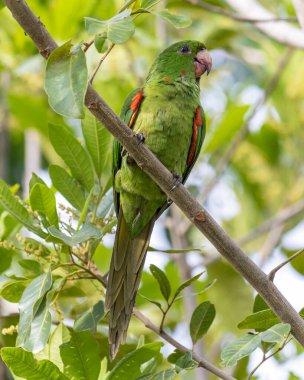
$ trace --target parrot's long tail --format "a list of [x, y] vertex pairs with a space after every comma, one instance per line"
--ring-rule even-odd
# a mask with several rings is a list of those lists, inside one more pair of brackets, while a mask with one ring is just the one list
[[110, 354], [112, 359], [114, 359], [119, 349], [120, 344], [124, 342], [127, 334], [127, 331], [131, 317], [137, 291], [139, 286], [147, 250], [155, 220], [154, 219], [146, 225], [139, 235], [133, 241], [129, 232], [121, 209], [120, 209], [117, 228], [109, 273], [107, 290], [105, 304], [106, 309], [109, 310], [109, 332]]

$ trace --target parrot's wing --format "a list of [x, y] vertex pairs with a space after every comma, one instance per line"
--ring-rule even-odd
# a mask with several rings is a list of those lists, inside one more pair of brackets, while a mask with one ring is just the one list
[[[143, 99], [143, 89], [137, 88], [128, 95], [124, 103], [121, 111], [120, 118], [131, 128], [133, 128], [134, 123], [138, 114], [141, 103]], [[115, 176], [117, 172], [121, 167], [122, 157], [121, 155], [122, 151], [122, 145], [116, 140], [114, 140], [113, 145], [113, 153], [112, 155], [113, 159], [112, 161], [113, 179], [115, 182]], [[120, 203], [119, 194], [115, 190], [115, 186], [113, 186], [114, 192], [114, 202], [115, 210], [118, 217]]]
[[205, 117], [203, 110], [201, 106], [197, 107], [193, 123], [193, 129], [191, 143], [188, 154], [186, 168], [182, 176], [182, 183], [185, 183], [200, 153], [201, 148], [204, 140], [206, 130], [206, 126]]
[[[195, 113], [193, 121], [193, 129], [191, 143], [188, 153], [187, 161], [185, 170], [182, 176], [182, 182], [184, 185], [200, 153], [201, 148], [204, 140], [206, 129], [205, 115], [202, 107], [198, 106]], [[167, 201], [159, 210], [157, 213], [156, 219], [170, 206], [172, 202]]]

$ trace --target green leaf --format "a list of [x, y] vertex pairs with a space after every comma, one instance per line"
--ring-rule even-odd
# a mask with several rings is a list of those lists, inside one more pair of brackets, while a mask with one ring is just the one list
[[40, 305], [38, 310], [31, 324], [31, 331], [28, 339], [24, 342], [23, 347], [27, 350], [36, 353], [42, 350], [45, 346], [48, 340], [50, 333], [51, 329], [52, 319], [51, 315], [48, 309], [48, 304], [45, 299]]
[[207, 332], [213, 321], [216, 313], [214, 305], [209, 302], [210, 301], [205, 301], [196, 307], [192, 315], [190, 323], [190, 334], [194, 345], [206, 332]]
[[89, 224], [84, 224], [82, 228], [71, 236], [69, 236], [60, 231], [53, 226], [49, 227], [48, 230], [51, 235], [67, 244], [67, 245], [72, 247], [86, 241], [90, 239], [98, 239], [102, 237], [102, 233], [98, 228], [93, 225]]
[[149, 302], [153, 304], [158, 307], [162, 312], [163, 310], [161, 303], [153, 300], [139, 293], [139, 296], [145, 299]]
[[192, 359], [192, 354], [191, 352], [187, 352], [180, 357], [179, 357], [175, 364], [176, 365], [176, 369], [175, 367], [177, 373], [181, 372], [183, 370], [190, 370], [198, 367], [198, 363]]
[[42, 302], [43, 298], [47, 291], [51, 288], [52, 282], [52, 277], [50, 269], [49, 271], [41, 275], [32, 281], [25, 290], [20, 301], [19, 307], [20, 315], [17, 342], [18, 345], [23, 346], [30, 335], [31, 331], [31, 324], [34, 317], [39, 307]]
[[269, 307], [265, 301], [262, 298], [259, 294], [257, 294], [254, 301], [253, 311], [254, 313], [265, 310], [269, 309]]
[[249, 334], [233, 342], [224, 348], [221, 354], [221, 360], [222, 358], [221, 366], [226, 367], [234, 366], [237, 362], [237, 361], [253, 352], [257, 348], [261, 342], [261, 335], [255, 335]]
[[0, 178], [0, 204], [15, 218], [22, 224], [30, 230], [37, 234], [39, 236], [43, 238], [47, 236], [39, 227], [34, 226], [34, 222], [31, 216], [24, 206], [23, 206], [11, 192], [9, 188], [5, 182]]
[[244, 122], [244, 116], [248, 109], [248, 105], [236, 106], [235, 105], [229, 107], [224, 116], [221, 122], [216, 129], [211, 138], [204, 148], [206, 152], [212, 152], [220, 147], [225, 144], [225, 145], [229, 143], [238, 130], [243, 126]]
[[153, 376], [152, 376], [151, 380], [171, 380], [175, 379], [177, 374], [175, 373], [177, 372], [172, 369], [168, 369], [157, 373]]
[[288, 380], [301, 380], [301, 378], [296, 375], [292, 372], [289, 372], [289, 376]]
[[148, 251], [155, 252], [161, 252], [171, 254], [181, 254], [191, 252], [205, 253], [204, 252], [202, 249], [198, 248], [176, 249], [157, 249], [151, 246], [149, 246], [148, 249]]
[[85, 17], [85, 25], [86, 29], [89, 34], [106, 33], [109, 40], [116, 44], [121, 44], [127, 41], [133, 35], [135, 30], [135, 26], [132, 18], [130, 17], [131, 11], [130, 9], [127, 9], [122, 12], [116, 15], [108, 20], [100, 20], [93, 18]]
[[151, 275], [152, 273], [153, 277], [157, 280], [162, 294], [166, 300], [167, 302], [169, 298], [171, 293], [171, 288], [170, 283], [165, 273], [155, 265], [151, 264], [150, 267]]
[[26, 287], [28, 283], [28, 281], [24, 281], [20, 280], [22, 281], [17, 281], [9, 282], [3, 286], [0, 293], [3, 298], [8, 301], [13, 303], [17, 303], [19, 302]]
[[26, 379], [27, 380], [68, 380], [68, 378], [62, 374], [56, 365], [51, 362], [47, 360], [37, 361], [34, 357], [32, 353], [25, 350], [19, 347], [14, 348], [12, 347], [6, 347], [1, 349], [1, 355], [3, 360], [8, 367], [15, 375]]
[[32, 172], [32, 176], [30, 180], [29, 185], [30, 191], [31, 191], [35, 184], [40, 183], [38, 184], [43, 184], [43, 185], [47, 186], [46, 184], [37, 174], [33, 173]]
[[158, 16], [171, 24], [176, 28], [184, 28], [188, 27], [192, 24], [192, 20], [189, 16], [185, 15], [175, 15], [171, 13], [166, 9], [159, 11], [154, 11], [148, 10], [148, 12]]
[[95, 333], [97, 329], [97, 325], [100, 319], [103, 317], [104, 313], [104, 301], [100, 301], [94, 305], [77, 319], [74, 324], [74, 330], [77, 331], [89, 330], [93, 333]]
[[64, 343], [70, 342], [71, 336], [69, 329], [61, 323], [60, 323], [53, 332], [49, 338], [49, 342], [41, 352], [34, 356], [38, 359], [46, 359], [52, 362], [63, 372], [64, 366], [60, 354], [60, 346]]
[[18, 260], [18, 264], [24, 269], [25, 269], [25, 274], [24, 272], [25, 277], [30, 278], [34, 278], [38, 276], [42, 273], [42, 271], [40, 263], [34, 260], [26, 259], [20, 259], [22, 260]]
[[78, 332], [73, 332], [70, 341], [60, 346], [61, 357], [64, 364], [64, 372], [69, 379], [86, 380], [95, 380], [98, 378], [100, 367], [99, 348], [96, 340], [89, 330]]
[[15, 236], [21, 228], [21, 225], [18, 220], [15, 219], [9, 212], [5, 211], [0, 212], [1, 212], [0, 217], [0, 240], [7, 240], [13, 236]]
[[143, 374], [143, 365], [152, 359], [161, 357], [160, 349], [164, 344], [160, 342], [155, 342], [147, 344], [136, 350], [131, 352], [126, 355], [117, 363], [108, 376], [107, 380], [120, 380], [122, 379], [135, 380]]
[[187, 287], [191, 285], [194, 282], [199, 279], [204, 272], [202, 272], [200, 273], [188, 280], [181, 284], [177, 289], [174, 295], [174, 299]]
[[87, 84], [88, 75], [85, 55], [81, 48], [80, 44], [73, 46], [70, 40], [53, 51], [48, 59], [46, 67], [45, 88], [50, 106], [59, 114], [71, 118], [82, 118], [84, 115], [84, 100]]
[[94, 178], [93, 169], [89, 157], [87, 153], [82, 146], [78, 141], [70, 132], [67, 127], [49, 124], [49, 136], [52, 144], [54, 148], [57, 153], [64, 161], [70, 169], [73, 176], [89, 191], [91, 190], [94, 185]]
[[280, 323], [278, 323], [260, 334], [263, 342], [278, 343], [280, 343], [286, 340], [286, 338], [290, 332], [291, 327], [290, 324]]
[[96, 50], [100, 53], [102, 53], [106, 51], [108, 47], [107, 38], [107, 34], [105, 33], [101, 33], [103, 34], [96, 34], [94, 38], [94, 43]]
[[2, 1], [4, 0], [0, 0], [0, 10], [6, 6], [4, 2]]
[[82, 122], [82, 129], [86, 144], [88, 150], [92, 159], [98, 179], [100, 177], [103, 169], [108, 160], [111, 155], [112, 141], [111, 134], [102, 125], [90, 112], [86, 112], [85, 118]]
[[[195, 292], [188, 295], [190, 296], [196, 296], [202, 294], [208, 290], [210, 288], [216, 283], [217, 279], [214, 279], [214, 280], [206, 284], [203, 288], [203, 289], [197, 292]], [[185, 295], [182, 295], [176, 298], [175, 297], [175, 301], [177, 301], [185, 297]]]
[[55, 196], [52, 190], [45, 185], [40, 183], [36, 183], [33, 187], [30, 193], [30, 200], [31, 208], [35, 211], [40, 212], [45, 215], [50, 225], [54, 225], [58, 228], [58, 217], [56, 207], [56, 201]]
[[240, 322], [237, 327], [240, 329], [254, 329], [260, 331], [266, 330], [273, 326], [274, 325], [279, 323], [280, 321], [271, 309], [266, 309], [250, 315], [246, 317], [243, 321]]
[[107, 359], [105, 356], [101, 361], [101, 366], [98, 378], [98, 380], [102, 380], [106, 379], [107, 369]]
[[168, 357], [167, 359], [169, 363], [174, 364], [176, 363], [178, 359], [182, 357], [184, 354], [184, 353], [177, 349], [175, 349]]
[[80, 215], [79, 218], [76, 230], [78, 231], [79, 229], [86, 217], [92, 200], [93, 198], [94, 190], [93, 186], [85, 201], [85, 203], [82, 210]]
[[7, 271], [11, 265], [15, 251], [13, 250], [6, 249], [2, 247], [0, 247], [0, 274]]
[[85, 198], [84, 193], [79, 183], [72, 177], [68, 174], [66, 170], [59, 166], [55, 165], [51, 165], [49, 168], [50, 177], [54, 186], [64, 197], [75, 209], [80, 210], [84, 207], [85, 202]]
[[160, 2], [160, 0], [142, 0], [141, 3], [141, 8], [146, 9], [150, 8]]

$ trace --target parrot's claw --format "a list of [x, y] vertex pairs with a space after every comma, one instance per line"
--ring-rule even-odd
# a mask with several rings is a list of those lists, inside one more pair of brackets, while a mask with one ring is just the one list
[[125, 147], [122, 147], [121, 153], [121, 157], [124, 157], [127, 153], [127, 149], [126, 151]]
[[137, 133], [136, 136], [138, 141], [138, 145], [144, 143], [145, 139], [145, 137], [143, 133], [141, 132]]
[[175, 181], [173, 187], [169, 190], [172, 191], [179, 186], [182, 182], [182, 177], [177, 174], [179, 173], [174, 172], [172, 173], [174, 180], [175, 178]]

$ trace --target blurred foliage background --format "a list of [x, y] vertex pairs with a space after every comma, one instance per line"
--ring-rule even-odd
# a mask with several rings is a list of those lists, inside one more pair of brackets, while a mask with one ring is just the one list
[[[303, 174], [304, 142], [304, 54], [302, 50], [279, 43], [260, 31], [254, 22], [241, 21], [220, 13], [224, 10], [230, 14], [236, 13], [225, 1], [213, 0], [207, 2], [171, 0], [158, 4], [159, 9], [168, 8], [171, 12], [192, 17], [191, 27], [179, 29], [148, 13], [135, 18], [136, 30], [134, 36], [125, 44], [115, 46], [95, 78], [94, 87], [118, 114], [127, 94], [142, 83], [153, 61], [160, 51], [170, 44], [182, 39], [196, 39], [204, 42], [211, 53], [214, 63], [211, 75], [201, 79], [201, 101], [207, 116], [207, 133], [201, 156], [188, 181], [188, 187], [225, 229], [261, 267], [268, 271], [304, 245], [304, 178]], [[237, 329], [237, 324], [252, 311], [254, 291], [218, 254], [210, 244], [188, 222], [178, 209], [173, 206], [160, 219], [152, 237], [151, 246], [161, 251], [150, 252], [139, 293], [155, 301], [162, 299], [148, 266], [151, 262], [164, 269], [173, 288], [201, 271], [205, 271], [201, 279], [185, 291], [186, 296], [173, 306], [167, 317], [166, 327], [177, 339], [190, 346], [188, 327], [192, 312], [198, 303], [208, 299], [216, 306], [216, 319], [206, 337], [196, 345], [196, 351], [219, 366], [221, 348], [235, 337], [241, 336], [243, 332]], [[0, 13], [0, 176], [10, 185], [21, 184], [17, 193], [27, 199], [29, 181], [34, 171], [50, 185], [47, 168], [50, 164], [62, 163], [50, 143], [48, 135], [48, 123], [69, 125], [77, 138], [82, 139], [80, 123], [75, 120], [65, 120], [50, 109], [44, 89], [45, 62], [31, 41], [12, 18], [8, 10], [3, 8]], [[78, 0], [29, 0], [28, 4], [39, 17], [59, 45], [71, 39], [73, 43], [90, 40], [84, 28], [84, 17], [108, 19], [117, 13], [124, 1], [89, 0], [85, 2]], [[89, 307], [98, 301], [101, 292], [92, 281], [78, 281], [66, 287], [60, 298], [58, 308], [68, 321], [75, 319]], [[301, 351], [294, 342], [288, 349], [263, 365], [256, 375], [256, 379], [304, 379], [293, 363], [303, 359]], [[304, 259], [300, 256], [277, 276], [278, 285], [299, 310], [302, 306]], [[260, 2], [277, 17], [290, 18], [290, 24], [296, 28], [295, 11], [291, 0], [269, 0]], [[114, 235], [109, 233], [98, 247], [93, 260], [102, 273], [107, 272]], [[125, 352], [135, 348], [140, 335], [144, 335], [147, 343], [159, 338], [136, 320], [132, 320]], [[17, 322], [15, 302], [21, 297], [9, 298], [2, 294], [0, 327], [7, 327]], [[232, 372], [237, 379], [244, 379], [261, 358], [261, 352], [252, 357], [243, 359]], [[155, 324], [160, 324], [161, 314], [155, 306], [139, 295], [136, 304]], [[10, 271], [17, 276], [27, 278], [28, 268], [18, 266], [19, 272], [5, 263], [5, 248], [0, 248], [2, 252], [0, 285], [7, 284], [6, 274]], [[102, 181], [105, 185], [110, 176], [111, 136], [108, 134]], [[185, 379], [213, 379], [212, 375], [199, 368], [178, 376]], [[86, 53], [89, 72], [92, 73], [100, 57], [93, 46]], [[6, 212], [2, 212], [0, 219], [0, 239], [7, 239], [8, 226], [11, 222]], [[101, 350], [106, 353], [105, 321], [97, 327]], [[14, 335], [1, 335], [1, 345], [13, 345]], [[192, 295], [216, 279], [215, 283], [201, 295]], [[190, 251], [182, 255], [162, 252], [169, 249]], [[162, 351], [166, 357], [174, 349], [167, 343]], [[270, 378], [266, 366], [279, 375]], [[17, 230], [9, 229], [11, 237]], [[211, 13], [205, 4], [213, 6]], [[159, 368], [167, 368], [163, 362]]]

